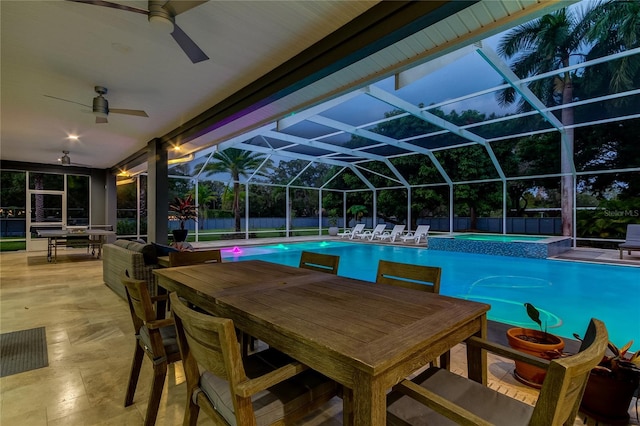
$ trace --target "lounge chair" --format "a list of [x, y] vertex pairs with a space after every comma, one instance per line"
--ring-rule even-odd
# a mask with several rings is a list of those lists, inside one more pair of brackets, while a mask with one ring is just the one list
[[396, 238], [400, 237], [404, 231], [405, 227], [405, 225], [395, 225], [393, 229], [389, 232], [390, 231], [385, 231], [385, 232], [377, 236], [377, 238], [381, 239], [383, 241], [390, 240], [388, 241], [395, 242]]
[[337, 234], [342, 238], [349, 237], [349, 239], [353, 239], [356, 236], [360, 235], [364, 229], [365, 225], [366, 224], [357, 224], [350, 230], [345, 230], [344, 232]]
[[414, 240], [416, 244], [419, 244], [421, 239], [424, 237], [425, 241], [426, 241], [430, 227], [429, 225], [419, 225], [415, 231], [410, 231], [405, 235], [401, 236], [402, 241], [405, 242], [412, 240]]
[[368, 238], [369, 240], [373, 240], [377, 235], [381, 235], [384, 231], [386, 228], [386, 224], [380, 224], [376, 226], [376, 227], [373, 231], [369, 230], [366, 230], [360, 234], [360, 238], [363, 239]]
[[629, 255], [631, 255], [631, 251], [640, 251], [640, 224], [628, 224], [626, 234], [625, 243], [619, 244], [620, 255], [620, 259], [623, 259], [623, 251], [627, 250]]

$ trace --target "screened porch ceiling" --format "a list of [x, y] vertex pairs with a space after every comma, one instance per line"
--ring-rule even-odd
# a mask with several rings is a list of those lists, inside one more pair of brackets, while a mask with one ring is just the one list
[[[363, 189], [377, 189], [497, 181], [562, 175], [560, 168], [541, 170], [503, 167], [504, 157], [497, 156], [494, 150], [497, 145], [534, 135], [555, 133], [561, 136], [548, 143], [548, 150], [568, 150], [564, 136], [567, 131], [614, 122], [623, 126], [625, 121], [640, 119], [640, 87], [633, 87], [629, 90], [600, 92], [560, 106], [545, 103], [528, 89], [528, 84], [538, 80], [553, 79], [562, 72], [575, 72], [579, 77], [589, 68], [605, 62], [623, 61], [640, 53], [640, 48], [575, 64], [559, 70], [526, 78], [514, 74], [507, 63], [496, 53], [495, 48], [501, 34], [479, 41], [430, 61], [263, 125], [183, 157], [191, 162], [171, 165], [169, 175], [226, 181], [231, 180], [228, 175], [205, 175], [203, 169], [215, 151], [235, 148], [262, 154], [276, 166], [283, 161], [299, 160], [308, 161], [307, 168], [314, 164], [337, 166], [338, 174], [349, 171], [359, 177]], [[479, 150], [485, 155], [484, 170], [475, 176], [462, 173], [454, 167], [444, 165], [438, 155], [443, 150]], [[431, 181], [418, 180], [411, 174], [400, 172], [395, 160], [407, 155], [422, 155], [426, 164], [437, 172]], [[630, 163], [618, 171], [598, 168], [602, 162], [594, 158], [580, 165], [572, 164], [570, 174], [583, 175], [600, 172], [640, 172], [640, 164]], [[428, 124], [417, 129], [405, 128], [401, 139], [385, 136], [381, 130], [410, 115]], [[518, 98], [511, 106], [503, 107], [497, 101], [497, 94], [509, 86], [515, 89]], [[563, 108], [573, 108], [574, 124], [564, 127], [560, 119]], [[478, 112], [461, 124], [441, 117], [460, 115], [469, 110]], [[308, 187], [297, 182], [303, 172], [282, 185]], [[258, 172], [240, 181], [258, 183], [261, 179]], [[321, 183], [317, 188], [331, 189], [333, 178]], [[385, 165], [371, 170], [372, 161]], [[357, 137], [357, 147], [350, 146], [353, 137]], [[526, 105], [523, 110], [514, 106], [521, 102]], [[377, 176], [377, 184], [372, 184], [372, 176]], [[626, 105], [621, 114], [620, 103]]]

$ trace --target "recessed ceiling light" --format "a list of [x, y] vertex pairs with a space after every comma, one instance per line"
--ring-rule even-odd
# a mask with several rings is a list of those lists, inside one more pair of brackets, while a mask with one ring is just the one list
[[78, 135], [70, 134], [69, 136], [68, 134], [68, 139], [71, 140], [77, 140], [75, 141], [79, 140], [79, 136]]

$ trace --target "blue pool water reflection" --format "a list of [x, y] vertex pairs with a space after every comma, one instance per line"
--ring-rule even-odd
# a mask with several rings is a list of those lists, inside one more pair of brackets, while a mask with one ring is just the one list
[[473, 300], [490, 304], [489, 319], [532, 328], [537, 326], [527, 316], [523, 303], [528, 302], [533, 304], [542, 312], [543, 320], [547, 322], [550, 332], [566, 337], [572, 337], [573, 333], [583, 333], [591, 316], [604, 321], [608, 328], [611, 341], [620, 347], [633, 339], [635, 351], [640, 347], [640, 320], [637, 315], [640, 302], [640, 268], [539, 259], [516, 258], [420, 249], [394, 246], [324, 241], [223, 249], [223, 259], [231, 261], [258, 259], [298, 267], [301, 250], [308, 250], [340, 255], [339, 275], [370, 281], [374, 281], [379, 259], [441, 267], [443, 271], [441, 285], [441, 294]]

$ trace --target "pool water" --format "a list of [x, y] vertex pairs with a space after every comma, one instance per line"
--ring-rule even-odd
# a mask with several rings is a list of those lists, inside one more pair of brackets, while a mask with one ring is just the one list
[[386, 245], [325, 241], [222, 249], [224, 260], [235, 261], [257, 259], [298, 267], [301, 250], [308, 250], [340, 255], [339, 275], [374, 282], [379, 259], [442, 267], [441, 294], [487, 303], [492, 306], [488, 314], [488, 319], [531, 328], [538, 326], [529, 319], [523, 304], [528, 301], [540, 310], [543, 323], [547, 323], [548, 331], [571, 339], [574, 333], [583, 333], [591, 316], [604, 321], [608, 328], [610, 340], [619, 347], [634, 339], [634, 350], [640, 349], [640, 321], [637, 316], [640, 299], [640, 268], [632, 267], [541, 259], [535, 259], [452, 252]]

